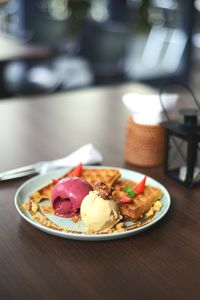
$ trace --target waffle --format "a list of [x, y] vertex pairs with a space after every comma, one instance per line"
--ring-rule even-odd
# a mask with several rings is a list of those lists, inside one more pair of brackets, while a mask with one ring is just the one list
[[[81, 175], [81, 178], [88, 182], [93, 188], [95, 181], [100, 180], [104, 182], [108, 187], [111, 187], [114, 183], [121, 175], [121, 173], [116, 169], [90, 169], [84, 168]], [[51, 183], [37, 191], [30, 196], [30, 201], [35, 203], [39, 203], [42, 199], [50, 199], [51, 197], [51, 193], [55, 184], [56, 183], [51, 182]], [[70, 171], [63, 175], [60, 179], [64, 178], [71, 177], [71, 174], [72, 170], [70, 170]]]
[[[108, 187], [111, 187], [117, 179], [119, 179], [121, 175], [118, 169], [83, 169], [81, 176], [81, 178], [88, 182], [93, 188], [95, 182], [99, 180], [103, 181]], [[70, 177], [70, 174], [69, 175]]]
[[135, 221], [142, 217], [145, 213], [149, 211], [153, 204], [162, 197], [162, 193], [160, 189], [153, 187], [149, 185], [146, 185], [143, 193], [134, 197], [132, 203], [124, 204], [120, 203], [120, 200], [123, 195], [125, 195], [124, 188], [128, 185], [132, 186], [134, 188], [136, 184], [132, 181], [128, 180], [120, 180], [116, 181], [113, 187], [114, 187], [113, 197], [115, 201], [119, 202], [120, 211], [121, 215], [126, 219]]

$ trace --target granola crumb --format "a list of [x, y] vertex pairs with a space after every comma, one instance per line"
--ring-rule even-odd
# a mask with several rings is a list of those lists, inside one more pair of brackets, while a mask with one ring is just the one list
[[38, 204], [33, 202], [31, 202], [31, 210], [34, 214], [35, 213], [38, 211]]
[[41, 208], [44, 213], [51, 214], [55, 214], [55, 211], [51, 205], [42, 205]]
[[28, 202], [27, 203], [23, 203], [21, 206], [21, 209], [24, 210], [29, 210], [30, 206]]
[[76, 223], [81, 220], [81, 219], [80, 215], [76, 215], [70, 219], [73, 221], [71, 222]]
[[116, 229], [119, 230], [123, 228], [124, 228], [124, 224], [125, 223], [121, 222], [116, 225]]
[[146, 218], [148, 218], [154, 215], [154, 211], [153, 206], [145, 215]]
[[153, 206], [154, 211], [160, 211], [160, 210], [162, 206], [161, 202], [159, 200], [155, 202]]

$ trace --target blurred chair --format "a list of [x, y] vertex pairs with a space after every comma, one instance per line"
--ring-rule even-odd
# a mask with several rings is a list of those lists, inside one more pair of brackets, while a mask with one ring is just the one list
[[59, 76], [56, 72], [51, 66], [46, 63], [36, 63], [32, 64], [25, 61], [14, 61], [16, 62], [11, 62], [6, 65], [3, 74], [3, 79], [5, 88], [9, 94], [16, 95], [31, 95], [38, 94], [51, 93], [57, 90], [61, 84]]
[[59, 90], [66, 90], [88, 86], [93, 83], [93, 74], [90, 67], [89, 63], [84, 59], [78, 56], [74, 57], [66, 55], [59, 55], [51, 60], [51, 62], [37, 62], [17, 61], [8, 63], [5, 67], [3, 73], [3, 80], [5, 88], [8, 93], [12, 95], [31, 95], [40, 94], [51, 93], [55, 92]]
[[100, 23], [94, 22], [87, 20], [83, 26], [82, 38], [81, 43], [81, 52], [83, 56], [87, 58], [91, 65], [97, 84], [100, 80], [102, 83], [104, 79], [108, 83], [112, 82], [116, 82], [118, 78], [123, 78], [124, 74], [124, 59], [126, 54], [128, 37], [130, 32], [128, 28], [125, 24], [114, 22], [108, 22]]
[[82, 57], [78, 56], [61, 55], [54, 59], [53, 66], [56, 73], [59, 77], [60, 81], [61, 82], [60, 87], [62, 90], [66, 90], [75, 88], [79, 88], [88, 86], [92, 85], [94, 80], [94, 76], [89, 63], [88, 64], [87, 60]]

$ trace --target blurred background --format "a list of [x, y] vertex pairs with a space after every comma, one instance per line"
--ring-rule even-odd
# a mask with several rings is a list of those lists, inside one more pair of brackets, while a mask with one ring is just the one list
[[171, 80], [176, 80], [187, 83], [198, 78], [200, 51], [200, 0], [86, 0], [0, 0], [0, 98], [7, 98], [19, 95], [26, 95], [50, 93], [107, 84], [116, 84], [126, 82], [143, 82], [158, 87]]

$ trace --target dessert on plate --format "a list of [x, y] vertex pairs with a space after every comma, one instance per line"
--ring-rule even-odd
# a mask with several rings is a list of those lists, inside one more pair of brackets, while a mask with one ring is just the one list
[[87, 227], [89, 231], [94, 232], [101, 232], [110, 229], [120, 221], [122, 217], [121, 217], [119, 208], [116, 202], [112, 198], [112, 188], [108, 188], [106, 184], [101, 181], [97, 181], [94, 185], [94, 190], [89, 192], [89, 193], [83, 200], [80, 207], [80, 213], [81, 219]]
[[52, 191], [51, 199], [52, 205], [55, 211], [55, 214], [62, 217], [66, 217], [68, 218], [73, 217], [79, 212], [82, 201], [87, 194], [91, 191], [92, 191], [92, 188], [90, 184], [84, 180], [78, 177], [67, 177], [69, 178], [64, 178], [59, 181], [55, 186]]
[[[80, 164], [68, 172], [58, 179], [52, 179], [52, 182], [31, 194], [23, 207], [29, 212], [32, 218], [44, 226], [61, 231], [86, 234], [93, 234], [112, 233], [124, 231], [143, 226], [145, 224], [150, 222], [154, 216], [156, 212], [160, 210], [162, 206], [160, 199], [162, 198], [162, 191], [146, 183], [146, 176], [139, 182], [135, 182], [121, 177], [120, 171], [116, 168], [92, 168], [84, 167]], [[73, 231], [65, 227], [60, 226], [48, 218], [48, 214], [70, 219], [75, 223], [79, 224], [80, 220], [85, 225], [86, 229], [84, 232], [77, 231]], [[42, 205], [44, 200], [48, 201], [48, 205]]]

